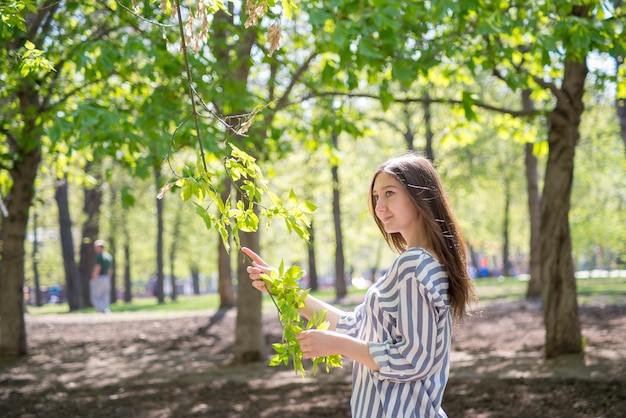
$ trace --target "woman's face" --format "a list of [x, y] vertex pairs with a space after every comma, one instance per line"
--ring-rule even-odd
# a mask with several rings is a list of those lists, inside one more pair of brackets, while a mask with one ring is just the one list
[[418, 246], [417, 236], [420, 229], [420, 217], [418, 211], [403, 185], [393, 176], [385, 172], [382, 172], [375, 177], [372, 193], [375, 209], [375, 214], [382, 224], [387, 233], [399, 233], [402, 235], [409, 247]]

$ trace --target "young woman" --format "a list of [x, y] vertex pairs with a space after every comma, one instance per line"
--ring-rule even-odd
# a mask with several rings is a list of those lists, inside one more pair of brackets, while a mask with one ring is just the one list
[[[302, 313], [307, 318], [320, 309], [326, 309], [330, 330], [307, 330], [298, 335], [304, 358], [340, 354], [354, 360], [351, 408], [353, 418], [390, 417], [447, 417], [441, 405], [449, 371], [452, 320], [462, 318], [474, 296], [473, 284], [467, 272], [463, 239], [449, 206], [437, 172], [430, 161], [420, 156], [410, 154], [386, 161], [375, 172], [370, 186], [369, 205], [376, 223], [390, 247], [400, 254], [383, 277], [370, 287], [363, 302], [351, 312], [345, 312], [312, 296], [308, 297]], [[253, 286], [262, 291], [266, 290], [260, 276], [273, 268], [251, 250], [243, 247], [243, 252], [252, 258], [252, 265], [247, 268]]]

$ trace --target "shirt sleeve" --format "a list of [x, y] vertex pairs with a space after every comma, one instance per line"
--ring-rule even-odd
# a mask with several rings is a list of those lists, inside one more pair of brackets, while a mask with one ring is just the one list
[[400, 280], [398, 293], [398, 309], [396, 330], [393, 340], [369, 343], [370, 354], [379, 367], [379, 371], [375, 372], [378, 378], [400, 381], [419, 380], [429, 375], [437, 361], [437, 346], [441, 339], [438, 326], [441, 316], [445, 314], [447, 310], [444, 306], [436, 302], [438, 295], [434, 287], [425, 285], [422, 281], [432, 273], [428, 266], [417, 266], [412, 272]]
[[340, 317], [337, 323], [335, 330], [338, 333], [347, 335], [351, 337], [357, 337], [358, 327], [359, 320], [362, 314], [362, 309], [364, 308], [364, 304], [360, 304], [352, 311], [344, 312]]

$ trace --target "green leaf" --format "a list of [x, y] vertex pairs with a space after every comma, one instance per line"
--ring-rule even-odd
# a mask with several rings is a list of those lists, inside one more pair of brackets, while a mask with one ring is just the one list
[[305, 201], [304, 204], [305, 209], [310, 213], [312, 213], [316, 211], [317, 210], [317, 206], [311, 202], [309, 201]]
[[283, 362], [283, 358], [281, 355], [277, 354], [275, 354], [275, 355], [271, 357], [269, 364], [271, 366], [278, 366], [282, 364]]
[[394, 96], [388, 91], [388, 83], [384, 83], [381, 87], [380, 92], [380, 99], [381, 105], [384, 111], [388, 111], [389, 107], [395, 100]]
[[195, 202], [191, 202], [194, 204], [196, 213], [200, 216], [205, 223], [208, 229], [212, 228], [211, 227], [212, 222], [208, 213], [204, 207], [203, 207], [199, 204]]
[[466, 118], [468, 121], [472, 121], [476, 120], [476, 114], [473, 109], [474, 101], [473, 96], [471, 93], [464, 91], [462, 95], [462, 103]]

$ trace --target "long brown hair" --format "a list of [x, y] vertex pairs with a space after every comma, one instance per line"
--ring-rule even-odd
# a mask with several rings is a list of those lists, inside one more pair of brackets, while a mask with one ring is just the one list
[[375, 214], [375, 202], [373, 198], [373, 191], [374, 183], [378, 175], [383, 172], [390, 174], [402, 184], [424, 220], [425, 231], [436, 255], [440, 257], [448, 275], [449, 282], [448, 293], [454, 318], [460, 319], [464, 316], [470, 303], [476, 299], [473, 283], [467, 270], [466, 259], [466, 251], [464, 241], [446, 197], [440, 178], [432, 162], [424, 157], [413, 154], [409, 154], [393, 158], [380, 165], [374, 174], [371, 182], [369, 198], [369, 207], [375, 221], [388, 244], [392, 249], [400, 253], [406, 250], [408, 245], [400, 233], [387, 233], [382, 223]]

